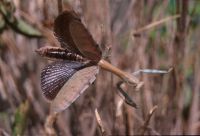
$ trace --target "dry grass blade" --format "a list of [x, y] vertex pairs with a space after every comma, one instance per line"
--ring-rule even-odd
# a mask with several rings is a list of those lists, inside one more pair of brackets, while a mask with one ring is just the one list
[[45, 127], [44, 125], [45, 129], [45, 132], [47, 136], [56, 136], [57, 135], [55, 130], [53, 126], [54, 123], [56, 119], [58, 114], [56, 113], [52, 113], [48, 115], [45, 122]]
[[1, 128], [0, 129], [0, 136], [10, 136], [6, 131]]
[[[9, 15], [4, 18], [0, 12], [0, 120], [0, 135], [14, 135], [14, 129], [21, 129], [16, 134], [30, 136], [39, 136], [52, 135], [73, 136], [77, 135], [84, 136], [88, 136], [101, 135], [101, 131], [97, 122], [95, 115], [95, 107], [98, 107], [98, 111], [106, 134], [115, 135], [140, 135], [142, 130], [144, 135], [200, 135], [200, 129], [200, 46], [200, 27], [199, 23], [200, 19], [200, 1], [178, 0], [161, 1], [155, 0], [92, 0], [52, 0], [24, 1], [14, 0], [14, 3], [9, 0], [0, 0]], [[51, 45], [51, 48], [63, 47], [71, 39], [64, 36], [66, 41], [62, 41], [56, 37], [53, 33], [54, 20], [61, 10], [62, 5], [63, 10], [73, 10], [78, 13], [78, 18], [82, 19], [84, 25], [91, 34], [97, 44], [101, 45], [102, 49], [102, 59], [108, 60], [115, 66], [121, 69], [112, 68], [107, 71], [101, 70], [96, 81], [95, 85], [91, 85], [89, 89], [68, 109], [56, 118], [54, 115], [49, 115], [49, 104], [42, 95], [41, 83], [40, 78], [42, 68], [52, 61], [60, 61], [60, 58], [54, 59], [52, 58], [44, 59], [37, 55], [34, 51], [38, 48]], [[18, 33], [11, 25], [17, 23], [12, 21], [6, 21], [7, 18], [13, 19], [13, 17], [23, 21], [39, 30], [43, 37], [41, 38], [30, 38]], [[135, 101], [139, 108], [135, 109], [126, 105], [124, 101], [115, 91], [118, 91], [116, 85], [118, 81], [123, 81], [121, 88]], [[16, 123], [19, 118], [14, 118], [20, 106], [24, 104], [25, 100], [30, 101], [30, 109], [26, 121], [22, 118]], [[149, 110], [155, 105], [159, 106], [154, 114], [148, 118]], [[135, 88], [142, 80], [145, 85], [137, 93]], [[61, 19], [59, 26], [62, 30], [66, 30], [66, 22]], [[63, 89], [64, 94], [71, 90], [69, 89]], [[107, 47], [112, 47], [111, 54], [109, 48], [106, 50]], [[23, 122], [27, 122], [23, 130]], [[79, 50], [72, 50], [77, 54]], [[57, 73], [51, 72], [57, 77]], [[168, 70], [169, 67], [173, 67], [173, 69]], [[21, 114], [23, 118], [27, 115]], [[63, 73], [63, 77], [68, 76]], [[46, 80], [52, 84], [51, 80]], [[73, 37], [77, 40], [80, 38]], [[102, 65], [98, 65], [100, 69]]]
[[100, 129], [102, 136], [106, 135], [104, 134], [106, 133], [101, 119], [97, 109], [95, 109], [95, 116]]
[[139, 35], [141, 32], [148, 30], [159, 25], [168, 21], [176, 19], [180, 17], [180, 15], [173, 15], [175, 16], [170, 16], [165, 18], [158, 21], [156, 21], [143, 27], [138, 29], [139, 30], [136, 30], [133, 32], [133, 36]]
[[61, 13], [63, 9], [62, 2], [62, 0], [57, 0], [58, 4], [58, 12]]

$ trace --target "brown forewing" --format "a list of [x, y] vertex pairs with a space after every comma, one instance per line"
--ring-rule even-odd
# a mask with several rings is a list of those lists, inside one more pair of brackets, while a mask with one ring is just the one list
[[89, 86], [96, 78], [96, 74], [98, 73], [98, 67], [96, 66], [90, 66], [92, 67], [87, 67], [76, 72], [65, 84], [61, 89], [60, 91], [55, 98], [52, 103], [51, 107], [51, 111], [54, 112], [60, 112], [64, 110], [74, 102]]
[[54, 23], [54, 31], [56, 36], [60, 42], [62, 47], [70, 50], [75, 53], [82, 55], [82, 56], [94, 61], [97, 62], [101, 59], [101, 52], [98, 46], [88, 31], [82, 23], [80, 19], [77, 14], [73, 11], [65, 11], [59, 15], [56, 19]]
[[88, 31], [80, 21], [74, 20], [70, 23], [70, 32], [73, 40], [75, 44], [81, 53], [87, 58], [96, 62], [97, 62], [101, 59], [101, 55], [102, 55], [100, 50], [98, 46]]
[[71, 36], [69, 29], [70, 22], [74, 20], [79, 20], [80, 22], [80, 20], [77, 14], [73, 11], [65, 11], [63, 12], [55, 19], [54, 24], [54, 33], [61, 45], [61, 47], [66, 48], [71, 51], [75, 53], [81, 54], [80, 52], [73, 41], [72, 37]]

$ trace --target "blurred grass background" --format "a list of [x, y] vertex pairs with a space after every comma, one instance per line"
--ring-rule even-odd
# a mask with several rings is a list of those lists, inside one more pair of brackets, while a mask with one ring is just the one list
[[[63, 0], [63, 9], [71, 7], [79, 13], [85, 24], [101, 48], [111, 47], [111, 52], [109, 59], [112, 64], [128, 72], [133, 72], [140, 69], [147, 68], [166, 70], [171, 67], [174, 68], [172, 72], [166, 75], [143, 74], [139, 76], [140, 80], [144, 81], [144, 86], [140, 91], [136, 92], [133, 87], [127, 86], [127, 92], [136, 102], [139, 106], [139, 109], [134, 109], [124, 103], [119, 109], [121, 99], [116, 92], [117, 89], [116, 84], [120, 79], [112, 74], [102, 70], [98, 76], [96, 82], [74, 103], [69, 108], [59, 115], [55, 125], [56, 131], [58, 135], [70, 136], [74, 135], [87, 136], [101, 135], [94, 113], [94, 106], [98, 109], [100, 115], [107, 135], [140, 135], [149, 112], [156, 104], [158, 107], [151, 118], [144, 134], [151, 134], [155, 135], [164, 134], [200, 134], [200, 37], [200, 1], [196, 0], [170, 0], [166, 1], [154, 0], [67, 0]], [[45, 135], [44, 124], [46, 118], [49, 112], [49, 103], [43, 98], [40, 87], [40, 74], [41, 70], [48, 62], [46, 59], [42, 58], [35, 53], [35, 49], [47, 45], [55, 46], [57, 42], [53, 36], [52, 28], [54, 19], [58, 14], [58, 0], [36, 0], [32, 1], [26, 0], [1, 0], [0, 3], [0, 135], [26, 135], [28, 136]], [[134, 33], [148, 25], [163, 19], [175, 15], [179, 15], [179, 19], [170, 19], [163, 23], [137, 33]]]

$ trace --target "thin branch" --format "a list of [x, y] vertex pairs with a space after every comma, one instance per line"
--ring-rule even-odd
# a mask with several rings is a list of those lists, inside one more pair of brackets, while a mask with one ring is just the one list
[[[137, 113], [133, 112], [133, 115], [135, 119], [140, 123], [138, 124], [144, 124], [144, 120], [139, 116], [138, 117]], [[152, 132], [153, 136], [154, 135], [160, 136], [162, 134], [160, 134], [155, 130], [152, 128], [150, 127], [152, 126], [147, 126], [147, 130]]]

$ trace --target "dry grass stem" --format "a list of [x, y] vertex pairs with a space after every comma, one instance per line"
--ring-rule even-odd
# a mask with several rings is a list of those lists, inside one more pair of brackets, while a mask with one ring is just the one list
[[154, 106], [149, 112], [147, 116], [141, 129], [141, 135], [144, 135], [146, 130], [147, 130], [150, 120], [153, 114], [158, 107], [159, 106]]
[[63, 9], [62, 0], [57, 0], [58, 6], [58, 13], [61, 13]]
[[104, 136], [106, 134], [102, 121], [97, 109], [95, 109], [95, 116], [100, 129], [102, 136]]
[[[200, 27], [199, 23], [200, 19], [200, 1], [184, 0], [170, 0], [166, 1], [152, 0], [53, 0], [24, 0], [0, 0], [0, 117], [0, 135], [14, 135], [16, 134], [28, 136], [60, 135], [63, 136], [100, 136], [104, 133], [113, 135], [200, 135], [200, 69]], [[101, 60], [98, 65], [99, 71], [95, 81], [91, 84], [85, 83], [81, 92], [72, 90], [84, 83], [82, 80], [83, 76], [77, 75], [75, 79], [68, 80], [69, 76], [59, 69], [51, 72], [52, 68], [48, 71], [54, 78], [47, 80], [47, 85], [57, 87], [61, 84], [57, 79], [62, 78], [67, 80], [63, 80], [62, 84], [66, 84], [66, 89], [59, 89], [62, 91], [56, 101], [51, 101], [58, 109], [65, 110], [56, 118], [57, 114], [49, 114], [49, 108], [50, 104], [44, 100], [41, 77], [45, 67], [50, 65], [56, 61], [66, 61], [70, 55], [61, 59], [55, 59], [46, 54], [41, 56], [49, 57], [47, 59], [42, 57], [34, 51], [39, 48], [49, 46], [53, 49], [50, 55], [64, 52], [66, 43], [70, 40], [69, 36], [63, 43], [60, 37], [61, 45], [54, 35], [54, 20], [63, 10], [74, 10], [78, 15], [95, 41], [102, 49]], [[61, 19], [58, 28], [63, 31], [67, 30], [67, 35], [70, 36], [77, 32], [77, 39], [73, 36], [71, 40], [75, 43], [74, 48], [80, 43], [80, 48], [83, 47], [79, 39], [88, 39], [83, 36], [79, 35], [79, 28], [75, 27], [77, 23], [67, 23]], [[16, 112], [19, 108], [27, 100], [30, 105], [28, 112]], [[93, 55], [93, 51], [88, 48], [84, 48], [84, 53]], [[116, 84], [121, 81], [121, 92]], [[62, 46], [63, 50], [56, 52], [57, 48]], [[82, 53], [82, 51], [70, 49], [76, 52], [76, 54]], [[77, 68], [75, 72], [79, 73], [81, 68]], [[46, 52], [38, 50], [40, 55]], [[49, 91], [54, 87], [50, 87], [45, 90]], [[98, 111], [94, 111], [94, 107], [98, 107]], [[25, 113], [19, 116], [15, 113]], [[117, 93], [123, 94], [120, 98]], [[132, 104], [132, 107], [127, 105], [126, 103]], [[137, 104], [138, 108], [132, 108]], [[153, 107], [158, 104], [159, 108]], [[59, 75], [57, 72], [64, 73]], [[68, 102], [70, 97], [72, 101]]]
[[56, 132], [53, 125], [54, 125], [55, 122], [58, 115], [58, 113], [52, 113], [48, 115], [46, 119], [44, 127], [45, 127], [45, 132], [47, 136], [57, 136]]
[[143, 27], [138, 29], [138, 30], [133, 31], [133, 35], [137, 35], [143, 32], [144, 31], [146, 31], [160, 25], [169, 21], [172, 20], [176, 19], [180, 17], [180, 15], [173, 15], [175, 16], [170, 16], [165, 18], [158, 21], [153, 22]]

